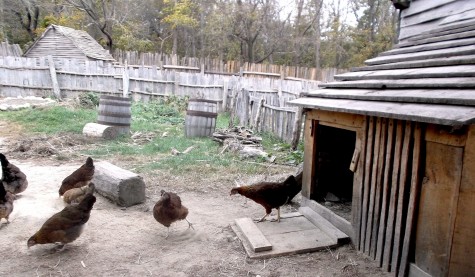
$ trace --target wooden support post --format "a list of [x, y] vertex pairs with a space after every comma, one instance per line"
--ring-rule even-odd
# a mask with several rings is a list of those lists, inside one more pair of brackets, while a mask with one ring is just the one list
[[62, 100], [61, 93], [59, 85], [57, 78], [54, 62], [54, 61], [51, 55], [48, 55], [47, 57], [48, 61], [51, 79], [52, 82], [53, 92], [55, 96], [58, 100]]
[[129, 78], [128, 69], [127, 60], [125, 60], [124, 65], [122, 79], [123, 77], [123, 97], [128, 97], [129, 89]]

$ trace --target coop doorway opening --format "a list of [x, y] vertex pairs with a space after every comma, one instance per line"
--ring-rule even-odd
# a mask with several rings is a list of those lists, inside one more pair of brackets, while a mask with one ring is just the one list
[[312, 199], [316, 201], [338, 215], [351, 222], [351, 215], [353, 184], [354, 173], [350, 170], [350, 166], [355, 148], [356, 140], [356, 132], [349, 130], [322, 125], [318, 125], [316, 137], [316, 147], [315, 178]]

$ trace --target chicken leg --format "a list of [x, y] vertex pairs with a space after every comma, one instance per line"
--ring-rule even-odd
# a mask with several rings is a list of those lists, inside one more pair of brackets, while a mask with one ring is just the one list
[[194, 230], [193, 226], [191, 225], [194, 225], [190, 222], [185, 218], [185, 219], [189, 225], [189, 229], [190, 228]]

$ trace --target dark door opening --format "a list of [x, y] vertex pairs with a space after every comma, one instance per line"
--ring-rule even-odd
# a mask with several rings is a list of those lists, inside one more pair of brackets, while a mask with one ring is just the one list
[[322, 125], [319, 125], [317, 129], [316, 142], [316, 149], [315, 174], [316, 178], [312, 196], [312, 199], [318, 202], [331, 210], [338, 215], [349, 221], [351, 220], [351, 206], [353, 187], [353, 172], [349, 169], [355, 148], [356, 138], [356, 132]]

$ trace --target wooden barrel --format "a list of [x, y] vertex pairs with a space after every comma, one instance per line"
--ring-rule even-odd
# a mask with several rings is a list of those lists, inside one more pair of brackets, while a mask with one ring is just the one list
[[200, 99], [189, 99], [188, 106], [186, 114], [185, 123], [185, 137], [203, 137], [212, 136], [215, 129], [216, 124], [217, 112], [217, 101], [212, 100]]
[[97, 123], [110, 126], [117, 128], [119, 134], [128, 134], [130, 130], [131, 118], [131, 99], [118, 96], [105, 95], [101, 95], [99, 102], [98, 114]]

